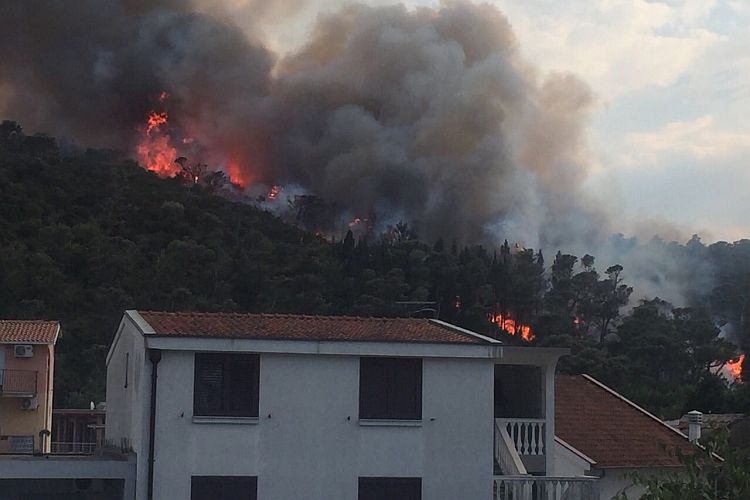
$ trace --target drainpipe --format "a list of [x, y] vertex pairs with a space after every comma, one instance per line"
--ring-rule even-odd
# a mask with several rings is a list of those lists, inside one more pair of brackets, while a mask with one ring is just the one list
[[151, 381], [150, 415], [149, 432], [148, 467], [148, 481], [147, 500], [153, 500], [153, 494], [155, 451], [155, 438], [156, 406], [157, 382], [158, 364], [161, 359], [161, 350], [149, 349], [149, 358], [152, 364]]

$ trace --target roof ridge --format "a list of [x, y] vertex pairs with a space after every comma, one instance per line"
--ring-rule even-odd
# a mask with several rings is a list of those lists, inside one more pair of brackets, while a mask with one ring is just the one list
[[59, 320], [32, 319], [0, 319], [0, 323], [59, 323]]
[[335, 320], [364, 321], [395, 321], [426, 322], [431, 320], [427, 318], [416, 318], [373, 316], [339, 315], [331, 314], [315, 314], [281, 313], [230, 312], [216, 311], [165, 311], [143, 310], [135, 310], [140, 314], [166, 315], [175, 316], [228, 316], [251, 317], [288, 318], [309, 318]]

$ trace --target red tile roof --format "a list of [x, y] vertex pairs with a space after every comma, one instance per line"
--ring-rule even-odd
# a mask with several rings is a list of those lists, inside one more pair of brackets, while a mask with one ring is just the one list
[[425, 319], [347, 317], [343, 316], [318, 316], [275, 314], [195, 313], [180, 313], [137, 311], [140, 315], [153, 329], [155, 335], [164, 336], [265, 339], [286, 340], [361, 341], [439, 343], [481, 345], [490, 343], [480, 337]]
[[598, 467], [680, 466], [676, 453], [677, 448], [688, 454], [693, 449], [688, 439], [614, 392], [588, 376], [557, 376], [555, 400], [555, 434], [560, 438], [595, 461]]
[[55, 321], [27, 320], [0, 320], [0, 343], [54, 343], [56, 339], [59, 329], [59, 323]]

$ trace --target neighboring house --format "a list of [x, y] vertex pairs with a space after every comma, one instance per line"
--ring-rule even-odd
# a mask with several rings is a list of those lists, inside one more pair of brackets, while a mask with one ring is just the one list
[[107, 442], [136, 453], [136, 499], [267, 499], [456, 500], [531, 499], [532, 491], [546, 499], [573, 498], [583, 500], [598, 497], [594, 479], [549, 477], [555, 475], [554, 438], [554, 376], [557, 359], [568, 350], [511, 346], [440, 321], [424, 319], [388, 319], [285, 315], [172, 313], [126, 311], [107, 356]]
[[572, 475], [591, 474], [599, 477], [600, 498], [610, 500], [616, 493], [624, 492], [632, 499], [639, 498], [642, 491], [626, 476], [634, 471], [649, 475], [672, 474], [680, 470], [681, 464], [677, 456], [677, 449], [688, 454], [693, 448], [686, 435], [673, 428], [611, 389], [587, 375], [575, 376], [558, 376], [556, 380], [555, 414], [556, 418], [556, 471], [561, 474]]
[[60, 324], [55, 321], [0, 320], [0, 453], [16, 453], [49, 452], [52, 420], [53, 381], [54, 367], [54, 346], [60, 335]]

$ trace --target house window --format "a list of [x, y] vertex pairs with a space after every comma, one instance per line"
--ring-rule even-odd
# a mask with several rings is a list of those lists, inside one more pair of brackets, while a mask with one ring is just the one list
[[421, 478], [386, 478], [360, 477], [358, 487], [358, 500], [421, 500]]
[[420, 420], [422, 416], [422, 360], [414, 358], [372, 358], [362, 357], [360, 361], [360, 404], [359, 415], [360, 419]]
[[257, 477], [241, 476], [193, 476], [191, 479], [191, 500], [257, 500]]
[[257, 417], [259, 413], [259, 356], [254, 354], [215, 354], [197, 353], [195, 357], [194, 416], [218, 416]]

